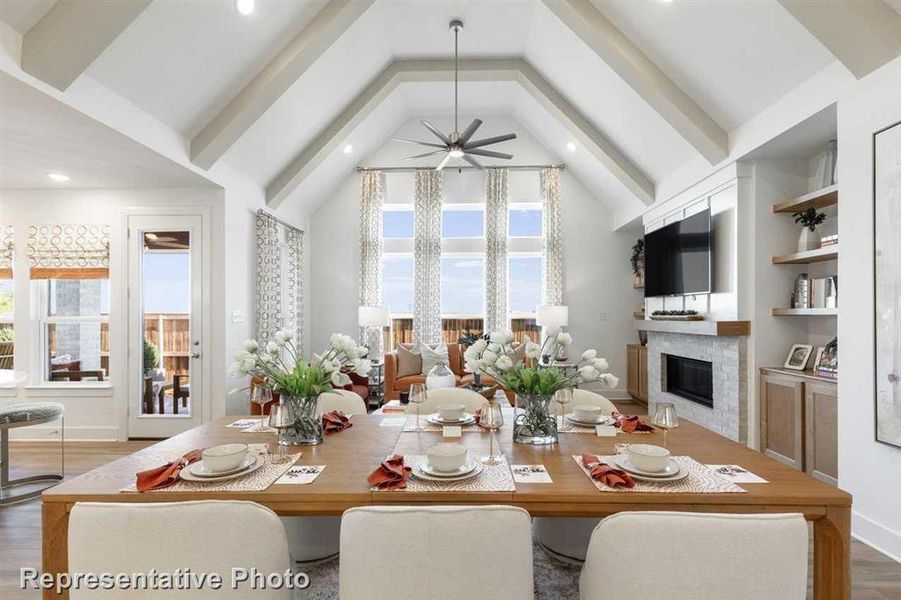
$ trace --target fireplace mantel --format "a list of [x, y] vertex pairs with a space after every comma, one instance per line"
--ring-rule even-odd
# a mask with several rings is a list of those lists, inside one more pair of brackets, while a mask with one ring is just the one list
[[650, 332], [677, 333], [693, 335], [720, 336], [747, 336], [750, 332], [750, 321], [724, 321], [706, 320], [700, 321], [658, 320], [642, 319], [635, 322], [636, 329]]

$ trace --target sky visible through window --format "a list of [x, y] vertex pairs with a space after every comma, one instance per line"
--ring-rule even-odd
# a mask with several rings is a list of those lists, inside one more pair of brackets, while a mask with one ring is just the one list
[[144, 313], [165, 313], [186, 314], [190, 312], [190, 253], [144, 253], [143, 258], [143, 279]]
[[442, 214], [442, 236], [445, 238], [479, 238], [484, 237], [484, 211], [480, 209], [473, 209], [471, 210], [444, 210]]
[[537, 305], [541, 303], [542, 260], [541, 256], [519, 257], [509, 257], [508, 278], [508, 291], [509, 311], [531, 313], [535, 311]]
[[510, 209], [508, 227], [510, 237], [540, 237], [542, 234], [542, 214], [540, 209]]
[[412, 239], [414, 236], [414, 214], [412, 209], [403, 211], [393, 210], [387, 210], [383, 211], [383, 237], [387, 239]]
[[480, 257], [443, 257], [441, 278], [442, 314], [456, 314], [481, 315], [484, 311], [484, 259]]
[[414, 260], [412, 256], [403, 255], [399, 256], [386, 255], [383, 259], [382, 288], [383, 304], [388, 307], [391, 314], [413, 314], [413, 294]]

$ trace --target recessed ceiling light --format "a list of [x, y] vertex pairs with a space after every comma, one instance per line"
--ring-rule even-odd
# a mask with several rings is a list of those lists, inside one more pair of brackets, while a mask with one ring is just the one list
[[569, 141], [566, 145], [566, 149], [570, 152], [575, 152], [577, 148], [575, 143]]
[[71, 177], [61, 173], [57, 173], [48, 173], [48, 177], [52, 180], [56, 182], [60, 182], [60, 183], [69, 181]]
[[350, 154], [353, 150], [353, 146], [350, 144], [348, 144], [343, 147], [343, 153], [348, 154]]
[[242, 15], [248, 16], [254, 12], [255, 8], [255, 0], [235, 0], [235, 7], [238, 12]]

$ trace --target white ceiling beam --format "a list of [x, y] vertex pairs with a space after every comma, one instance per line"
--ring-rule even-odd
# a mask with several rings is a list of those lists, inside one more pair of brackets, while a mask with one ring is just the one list
[[92, 0], [67, 0], [58, 2], [23, 36], [21, 66], [24, 71], [61, 91], [65, 91], [93, 62], [141, 13], [150, 4], [151, 0], [118, 0], [114, 2], [100, 2]]
[[543, 0], [545, 5], [599, 57], [631, 87], [667, 122], [711, 164], [719, 163], [729, 155], [729, 135], [714, 120], [623, 34], [588, 0]]
[[293, 40], [256, 75], [191, 141], [191, 159], [194, 164], [207, 169], [217, 162], [228, 150], [307, 70], [372, 4], [372, 0], [330, 0], [314, 17], [297, 37]]
[[[460, 81], [515, 81], [559, 121], [628, 189], [645, 204], [650, 205], [654, 200], [654, 182], [622, 153], [528, 63], [521, 59], [476, 59], [459, 61]], [[392, 63], [384, 70], [269, 183], [266, 190], [267, 202], [274, 207], [279, 206], [364, 119], [402, 83], [452, 81], [454, 69], [453, 60], [399, 60]]]
[[860, 79], [881, 66], [901, 55], [901, 16], [882, 1], [834, 0], [827, 2], [812, 2], [808, 0], [779, 0], [783, 7], [844, 65], [856, 78]]

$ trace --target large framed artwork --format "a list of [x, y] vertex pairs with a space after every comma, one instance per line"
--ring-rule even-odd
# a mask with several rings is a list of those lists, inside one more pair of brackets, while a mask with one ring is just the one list
[[875, 323], [876, 441], [901, 447], [901, 123], [897, 123], [874, 134], [874, 189]]

